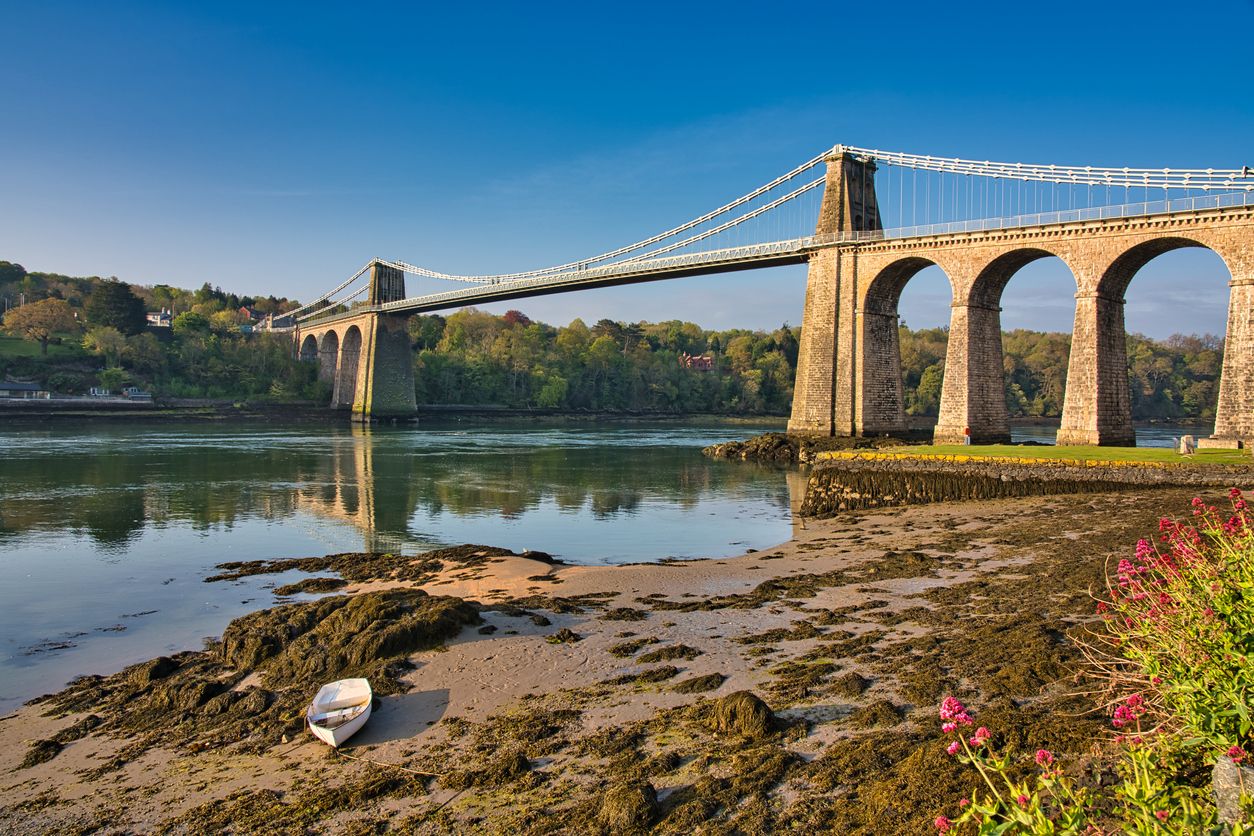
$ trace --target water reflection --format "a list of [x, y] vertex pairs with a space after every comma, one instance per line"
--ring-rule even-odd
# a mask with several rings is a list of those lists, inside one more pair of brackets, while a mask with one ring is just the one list
[[609, 521], [633, 518], [661, 503], [686, 512], [713, 498], [750, 495], [783, 511], [798, 503], [804, 486], [775, 469], [710, 461], [699, 455], [700, 444], [756, 431], [685, 427], [534, 430], [526, 427], [457, 428], [436, 426], [413, 430], [379, 430], [360, 427], [305, 430], [95, 430], [82, 437], [61, 431], [41, 433], [37, 444], [27, 434], [4, 462], [0, 499], [0, 543], [19, 534], [68, 531], [89, 537], [101, 552], [123, 552], [146, 530], [186, 525], [197, 531], [229, 530], [244, 520], [288, 521], [303, 513], [352, 525], [362, 536], [361, 549], [429, 548], [441, 541], [439, 519], [518, 521], [531, 513]]

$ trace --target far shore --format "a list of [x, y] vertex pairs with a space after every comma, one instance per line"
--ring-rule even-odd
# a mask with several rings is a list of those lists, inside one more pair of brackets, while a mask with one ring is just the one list
[[[1066, 761], [1083, 758], [1105, 726], [1074, 679], [1080, 657], [1070, 638], [1092, 625], [1092, 599], [1108, 562], [1129, 553], [1162, 514], [1187, 515], [1192, 491], [1171, 489], [1117, 494], [1055, 496], [871, 510], [798, 523], [789, 542], [738, 557], [609, 567], [562, 565], [481, 547], [445, 550], [435, 557], [331, 556], [298, 564], [323, 579], [303, 588], [335, 589], [327, 599], [297, 594], [288, 605], [248, 617], [265, 634], [267, 617], [310, 630], [304, 611], [333, 624], [336, 601], [403, 601], [459, 613], [439, 647], [406, 653], [376, 670], [384, 690], [372, 719], [338, 757], [301, 730], [299, 707], [322, 678], [296, 675], [291, 665], [323, 662], [272, 655], [283, 634], [248, 649], [240, 619], [227, 632], [244, 638], [77, 685], [0, 719], [0, 831], [53, 832], [84, 828], [209, 833], [230, 825], [238, 830], [451, 833], [615, 832], [609, 796], [644, 798], [636, 812], [659, 833], [692, 833], [706, 823], [727, 831], [928, 832], [933, 818], [971, 792], [973, 778], [945, 755], [934, 708], [945, 694], [959, 694], [989, 728], [1026, 748], [1048, 747]], [[775, 719], [732, 735], [717, 731], [718, 700], [747, 689], [767, 702]], [[228, 566], [224, 578], [274, 571], [298, 565], [286, 561]], [[260, 662], [233, 668], [251, 653]]]
[[[0, 418], [11, 424], [53, 420], [172, 422], [204, 422], [278, 420], [303, 423], [346, 424], [352, 421], [347, 409], [335, 409], [320, 403], [251, 401], [226, 398], [159, 398], [151, 402], [131, 402], [121, 399], [60, 398], [56, 399], [0, 399]], [[501, 421], [521, 419], [550, 422], [585, 422], [608, 421], [638, 422], [707, 421], [730, 425], [777, 425], [782, 433], [788, 421], [788, 415], [752, 415], [720, 413], [668, 413], [533, 409], [491, 405], [458, 404], [454, 405], [428, 404], [419, 406], [413, 419], [383, 420], [374, 423], [388, 424], [421, 423], [425, 420], [452, 421], [466, 420]], [[1058, 416], [1019, 416], [1010, 418], [1010, 425], [1016, 427], [1058, 427], [1061, 421]], [[1175, 420], [1137, 420], [1136, 426], [1195, 427], [1206, 424], [1201, 418], [1183, 418]], [[935, 423], [935, 417], [920, 416], [908, 418], [912, 433], [927, 433]]]

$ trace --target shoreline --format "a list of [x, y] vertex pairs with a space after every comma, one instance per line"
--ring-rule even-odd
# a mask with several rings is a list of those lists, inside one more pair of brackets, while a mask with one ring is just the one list
[[[345, 753], [393, 766], [335, 759], [305, 733], [234, 725], [228, 741], [219, 720], [248, 701], [284, 700], [273, 661], [217, 671], [235, 683], [215, 696], [180, 697], [178, 672], [145, 681], [137, 666], [103, 680], [135, 689], [138, 708], [162, 692], [176, 697], [169, 710], [203, 735], [179, 742], [153, 713], [154, 728], [123, 724], [115, 707], [80, 700], [64, 717], [43, 716], [56, 694], [0, 719], [12, 743], [0, 749], [0, 788], [12, 802], [0, 809], [0, 827], [50, 831], [78, 825], [207, 832], [223, 820], [262, 830], [281, 823], [234, 793], [263, 794], [289, 819], [306, 799], [298, 779], [341, 787], [342, 806], [318, 806], [313, 823], [339, 829], [383, 823], [416, 832], [548, 832], [542, 825], [602, 827], [601, 787], [651, 785], [658, 799], [648, 814], [660, 832], [681, 832], [705, 820], [749, 830], [811, 824], [856, 832], [875, 803], [884, 826], [911, 830], [970, 788], [944, 755], [930, 721], [942, 692], [956, 691], [1024, 740], [1079, 755], [1100, 723], [1054, 716], [1082, 712], [1066, 681], [1076, 660], [1065, 635], [1092, 619], [1088, 592], [1110, 557], [1128, 552], [1162, 514], [1184, 514], [1192, 491], [1162, 489], [1148, 492], [962, 502], [864, 511], [806, 524], [785, 544], [732, 558], [603, 567], [551, 564], [478, 547], [436, 569], [416, 558], [334, 573], [332, 558], [311, 558], [306, 571], [337, 575], [348, 584], [315, 602], [424, 591], [434, 601], [475, 600], [475, 612], [438, 648], [405, 652], [396, 687]], [[709, 725], [715, 700], [749, 689], [775, 710], [775, 725], [757, 737], [719, 735]], [[51, 758], [22, 769], [34, 741], [59, 740]], [[208, 665], [227, 642], [179, 657], [181, 666]], [[417, 779], [392, 766], [440, 774], [436, 779]], [[317, 689], [297, 676], [294, 691]]]

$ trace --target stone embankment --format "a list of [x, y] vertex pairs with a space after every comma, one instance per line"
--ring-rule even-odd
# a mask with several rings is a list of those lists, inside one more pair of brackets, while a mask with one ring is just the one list
[[937, 502], [1099, 492], [1160, 487], [1247, 487], [1254, 483], [1254, 468], [1235, 466], [1201, 466], [1156, 462], [1121, 462], [1023, 457], [983, 458], [970, 456], [920, 455], [877, 452], [838, 451], [820, 454], [810, 475], [800, 513], [809, 517], [826, 517], [847, 510]]

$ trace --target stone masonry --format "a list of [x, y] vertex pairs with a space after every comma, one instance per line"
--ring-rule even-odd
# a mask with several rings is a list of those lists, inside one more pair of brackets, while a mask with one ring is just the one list
[[[354, 421], [366, 422], [383, 419], [410, 419], [417, 413], [413, 371], [413, 360], [407, 326], [408, 316], [366, 312], [300, 330], [297, 335], [301, 359], [319, 362], [319, 376], [333, 384], [332, 407], [350, 409]], [[372, 267], [369, 304], [373, 305], [405, 298], [404, 273], [394, 268], [377, 264]]]
[[[935, 263], [949, 278], [953, 297], [945, 373], [935, 441], [960, 444], [968, 427], [974, 443], [1008, 441], [1009, 425], [1005, 403], [1000, 301], [1005, 286], [1023, 266], [1042, 257], [1057, 256], [1069, 267], [1077, 283], [1074, 329], [1059, 444], [1134, 444], [1127, 373], [1124, 293], [1137, 271], [1158, 254], [1184, 247], [1208, 247], [1222, 258], [1233, 276], [1214, 443], [1224, 444], [1254, 440], [1254, 207], [1234, 207], [1158, 216], [1063, 223], [1044, 226], [845, 243], [811, 256], [790, 432], [817, 435], [872, 435], [901, 433], [905, 428], [897, 331], [897, 307], [902, 289], [917, 272]], [[849, 193], [862, 194], [875, 175], [873, 165], [839, 153], [828, 160], [827, 185], [816, 234], [853, 230], [856, 219], [868, 230], [878, 229], [878, 212], [865, 205], [854, 207]]]

